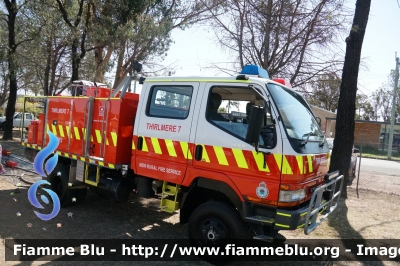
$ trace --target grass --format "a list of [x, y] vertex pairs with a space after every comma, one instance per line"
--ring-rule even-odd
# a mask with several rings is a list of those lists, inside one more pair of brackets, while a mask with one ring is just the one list
[[[370, 146], [363, 146], [362, 149], [362, 157], [366, 158], [383, 159], [387, 160], [387, 155], [388, 151], [386, 150], [380, 150]], [[391, 160], [398, 161], [400, 161], [400, 152], [392, 150]], [[361, 147], [357, 146], [356, 146], [360, 151], [361, 152]]]

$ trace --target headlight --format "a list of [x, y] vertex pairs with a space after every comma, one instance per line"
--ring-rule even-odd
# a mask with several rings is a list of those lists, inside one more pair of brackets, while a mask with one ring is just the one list
[[280, 190], [279, 195], [279, 201], [282, 202], [293, 202], [298, 201], [302, 199], [306, 196], [306, 190], [304, 189], [299, 189], [301, 190], [290, 191]]

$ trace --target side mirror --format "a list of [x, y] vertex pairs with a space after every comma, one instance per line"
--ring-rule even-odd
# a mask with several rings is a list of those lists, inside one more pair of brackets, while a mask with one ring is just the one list
[[254, 145], [256, 149], [257, 152], [258, 150], [258, 146], [259, 138], [264, 119], [265, 113], [265, 108], [261, 108], [256, 106], [252, 106], [251, 112], [251, 116], [248, 125], [248, 130], [246, 136], [246, 141], [249, 143]]
[[357, 148], [353, 148], [353, 153], [359, 153], [359, 149]]

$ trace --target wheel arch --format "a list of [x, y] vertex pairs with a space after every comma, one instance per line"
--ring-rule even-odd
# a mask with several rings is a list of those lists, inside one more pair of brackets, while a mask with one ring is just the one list
[[236, 192], [226, 183], [222, 181], [210, 179], [203, 177], [197, 177], [192, 183], [188, 190], [183, 194], [180, 207], [180, 223], [184, 224], [188, 222], [191, 214], [197, 207], [204, 203], [208, 201], [215, 200], [223, 201], [228, 203], [232, 205], [239, 213], [243, 218], [243, 207], [242, 202]]

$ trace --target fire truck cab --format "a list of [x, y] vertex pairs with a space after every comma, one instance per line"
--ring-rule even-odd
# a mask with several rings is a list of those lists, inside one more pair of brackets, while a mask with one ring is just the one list
[[[93, 87], [80, 96], [57, 96], [40, 99], [45, 107], [45, 111], [39, 118], [37, 138], [21, 141], [32, 160], [48, 143], [47, 129], [60, 140], [57, 150], [58, 164], [46, 178], [59, 196], [62, 206], [71, 205], [73, 197], [78, 202], [83, 200], [88, 187], [101, 195], [111, 195], [119, 201], [126, 201], [133, 190], [140, 197], [153, 197], [158, 194], [161, 209], [171, 213], [180, 210], [180, 224], [188, 223], [189, 238], [204, 243], [214, 243], [224, 239], [243, 239], [250, 237], [262, 240], [272, 240], [279, 230], [295, 230], [302, 227], [307, 235], [337, 208], [343, 177], [336, 172], [328, 173], [329, 148], [320, 127], [309, 106], [302, 96], [279, 80], [271, 80], [267, 72], [258, 66], [246, 65], [239, 75], [231, 77], [153, 77], [144, 81], [140, 95], [126, 92], [130, 77], [115, 90]], [[222, 107], [237, 110], [224, 115], [218, 110]]]

